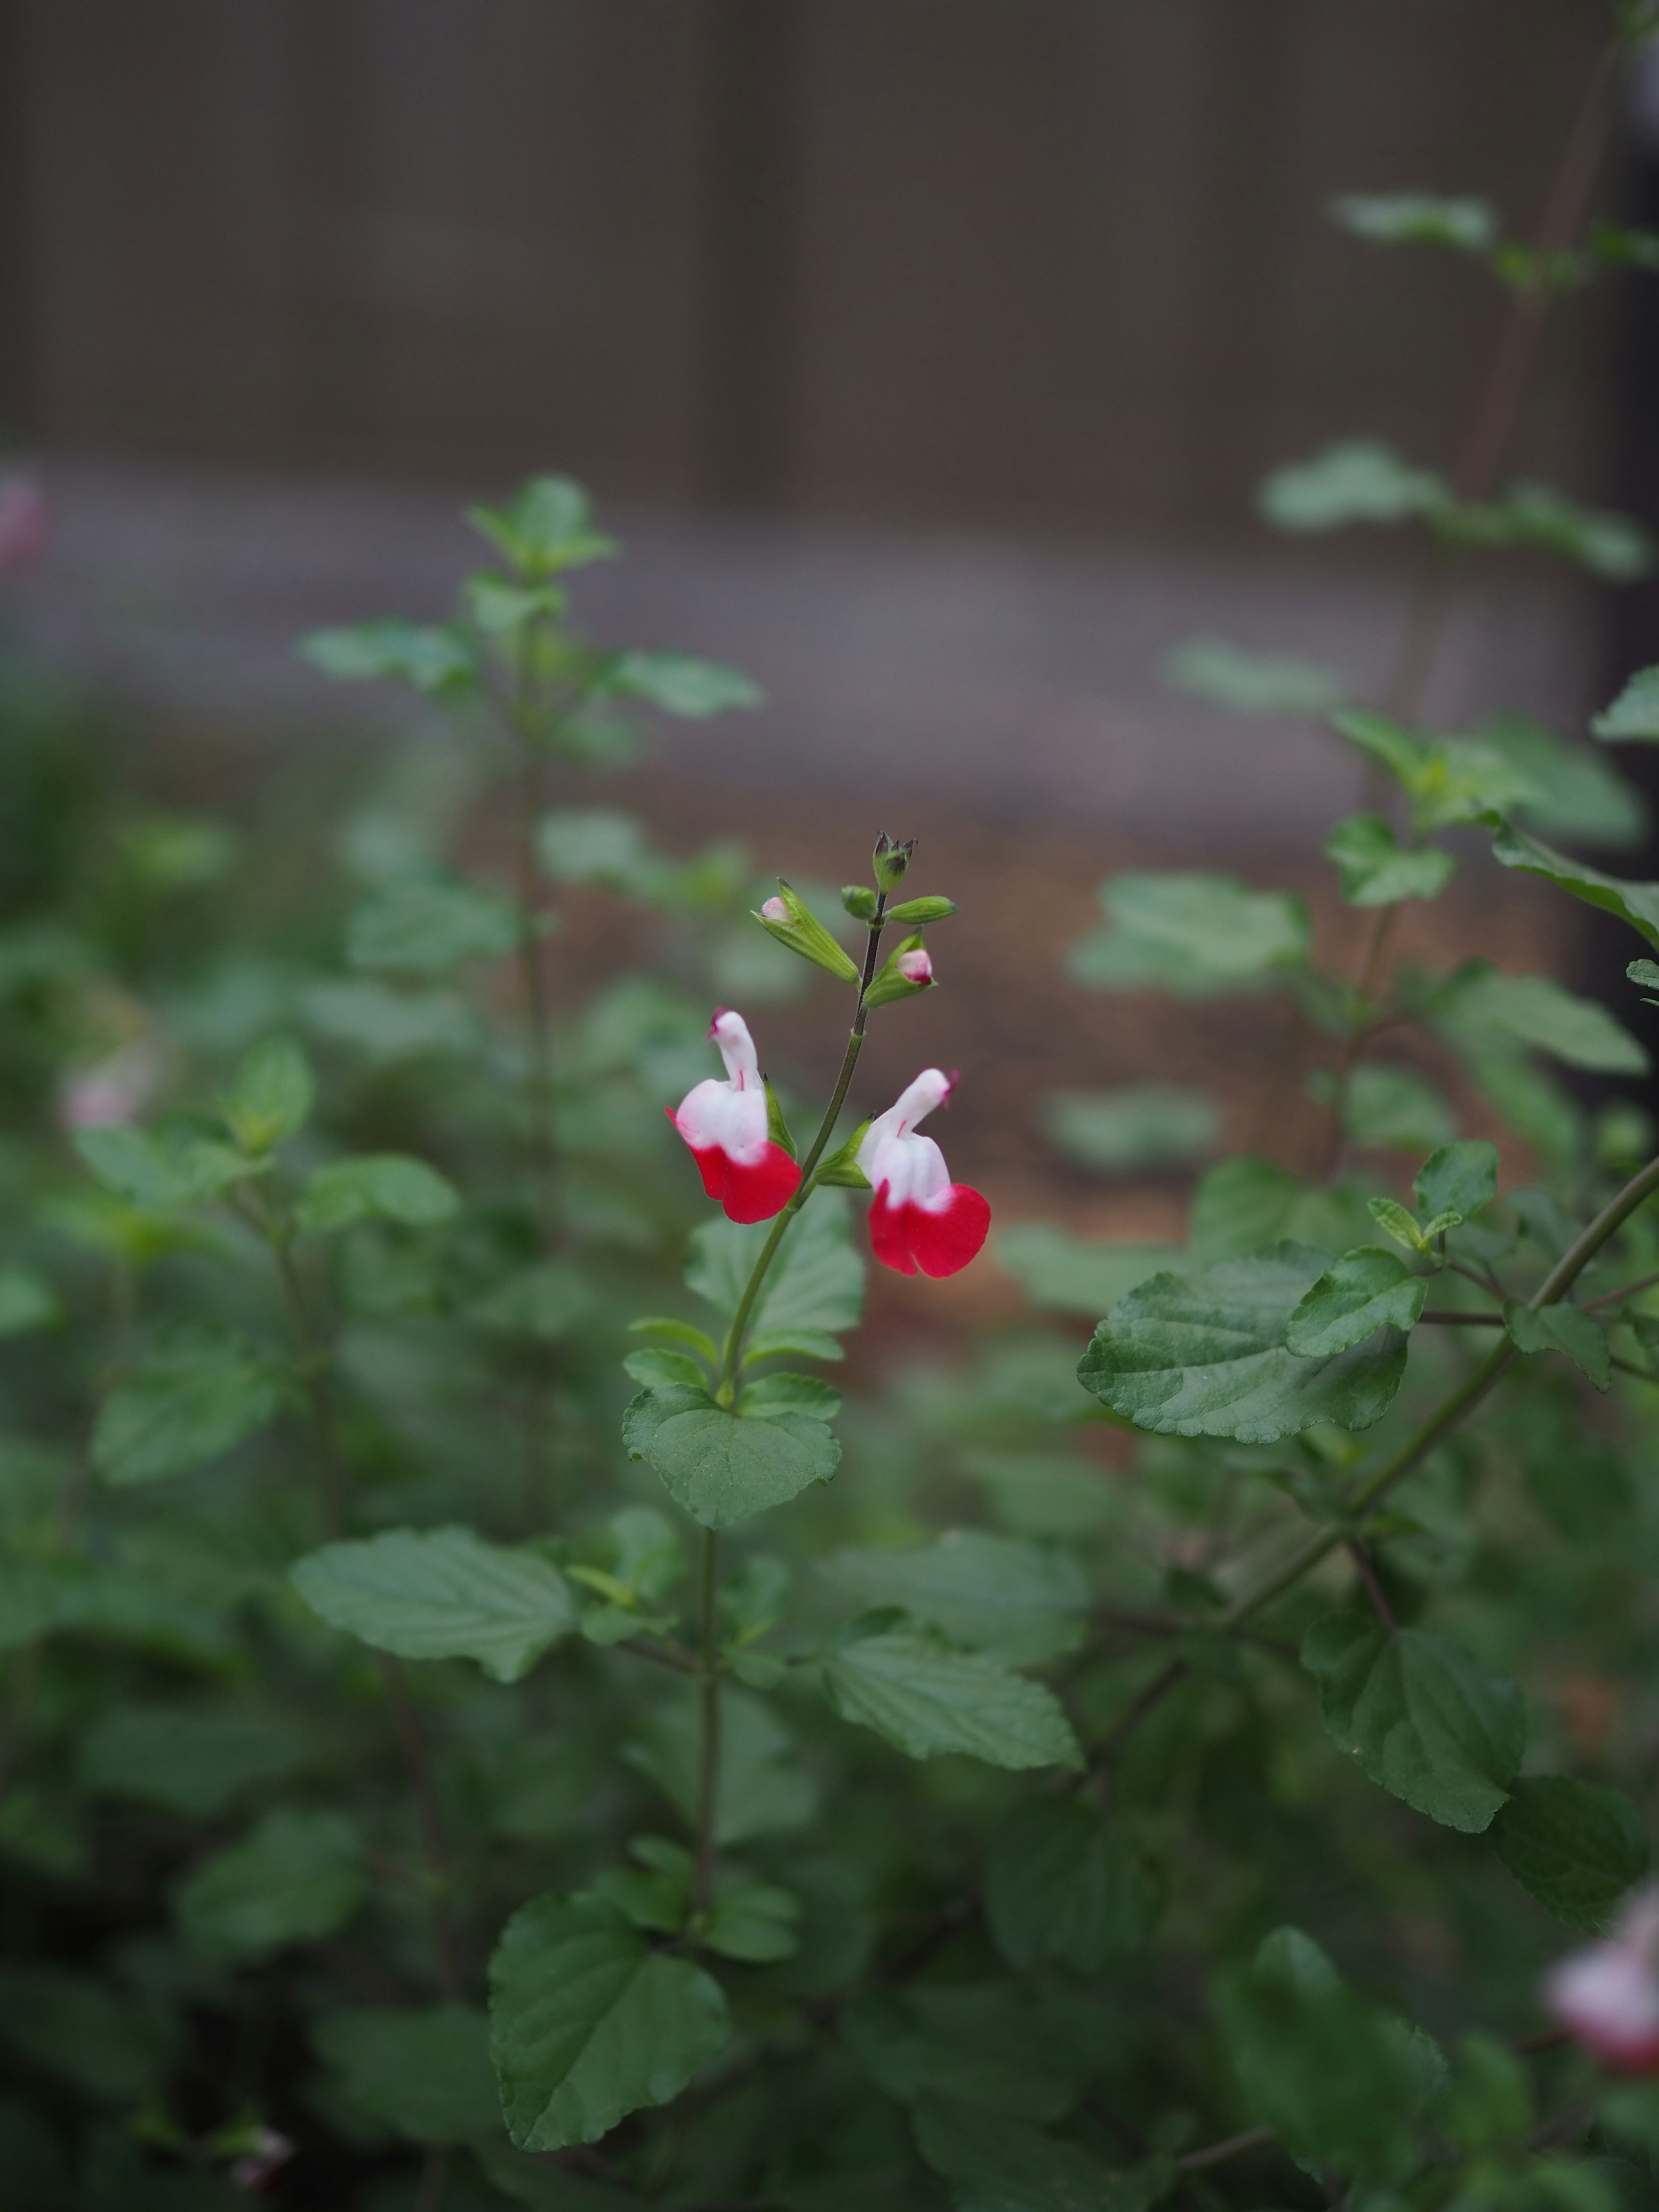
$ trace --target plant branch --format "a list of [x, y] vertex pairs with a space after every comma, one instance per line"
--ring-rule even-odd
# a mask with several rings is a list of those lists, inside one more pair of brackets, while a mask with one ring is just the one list
[[1463, 1312], [1456, 1310], [1425, 1309], [1419, 1316], [1419, 1325], [1426, 1324], [1453, 1327], [1501, 1328], [1504, 1325], [1502, 1315]]
[[1659, 1271], [1641, 1277], [1628, 1284], [1583, 1302], [1584, 1311], [1596, 1311], [1610, 1305], [1619, 1304], [1659, 1284]]
[[1188, 2172], [1200, 2172], [1257, 2148], [1263, 2148], [1277, 2141], [1275, 2132], [1271, 2127], [1258, 2126], [1178, 2156], [1174, 2161], [1176, 2170]]
[[533, 690], [532, 638], [527, 626], [520, 641], [507, 717], [517, 743], [519, 808], [515, 849], [518, 915], [517, 959], [526, 1037], [526, 1108], [529, 1149], [544, 1231], [550, 1233], [553, 1225], [556, 1164], [551, 1130], [551, 1060], [550, 1018], [540, 929], [540, 878], [536, 853], [536, 830], [545, 800], [545, 757], [532, 729]]
[[878, 893], [875, 915], [868, 925], [868, 938], [854, 1015], [837, 1081], [811, 1146], [800, 1165], [800, 1178], [794, 1195], [777, 1217], [757, 1258], [732, 1319], [724, 1347], [719, 1385], [721, 1394], [729, 1394], [734, 1384], [741, 1346], [757, 1298], [788, 1225], [811, 1195], [812, 1175], [833, 1133], [847, 1095], [863, 1042], [867, 1018], [867, 995], [875, 974], [885, 905], [885, 892]]

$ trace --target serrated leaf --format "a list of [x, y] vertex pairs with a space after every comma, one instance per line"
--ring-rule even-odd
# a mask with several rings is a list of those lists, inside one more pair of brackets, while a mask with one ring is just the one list
[[1414, 191], [1373, 195], [1344, 194], [1332, 203], [1331, 216], [1342, 227], [1370, 241], [1386, 244], [1433, 244], [1474, 254], [1484, 254], [1496, 243], [1498, 233], [1495, 211], [1486, 199], [1467, 196], [1449, 197]]
[[1031, 1304], [1042, 1310], [1097, 1317], [1137, 1285], [1159, 1272], [1179, 1267], [1185, 1255], [1176, 1247], [1154, 1244], [1113, 1243], [1082, 1239], [1046, 1223], [1021, 1224], [994, 1232], [993, 1250], [999, 1264], [1016, 1279]]
[[783, 1357], [804, 1357], [836, 1364], [845, 1359], [845, 1350], [836, 1337], [823, 1329], [799, 1327], [792, 1329], [770, 1330], [747, 1337], [742, 1361], [744, 1369], [769, 1358]]
[[1639, 932], [1655, 949], [1659, 949], [1659, 884], [1619, 879], [1559, 853], [1510, 824], [1504, 824], [1493, 837], [1493, 855], [1503, 866], [1543, 876], [1583, 902], [1619, 917]]
[[1339, 706], [1350, 691], [1346, 681], [1333, 672], [1291, 657], [1243, 649], [1218, 638], [1200, 637], [1183, 641], [1167, 655], [1160, 671], [1169, 684], [1231, 711], [1271, 716], [1318, 716]]
[[108, 1485], [125, 1486], [183, 1473], [219, 1455], [261, 1428], [275, 1415], [283, 1398], [283, 1380], [240, 1334], [203, 1323], [180, 1323], [169, 1329], [106, 1397], [94, 1423], [91, 1451], [93, 1467]]
[[1445, 507], [1451, 496], [1443, 479], [1433, 472], [1412, 466], [1381, 441], [1364, 440], [1337, 442], [1308, 460], [1284, 466], [1270, 474], [1260, 489], [1257, 504], [1265, 519], [1279, 528], [1301, 532], [1319, 532], [1358, 524], [1387, 525], [1432, 515]]
[[308, 1120], [314, 1100], [316, 1083], [301, 1048], [289, 1038], [274, 1036], [254, 1046], [240, 1061], [220, 1106], [239, 1146], [257, 1157], [297, 1133]]
[[354, 912], [347, 927], [346, 957], [354, 968], [426, 975], [442, 974], [466, 959], [500, 957], [513, 950], [519, 938], [519, 918], [510, 903], [474, 884], [434, 877], [412, 876], [388, 883]]
[[1326, 1729], [1340, 1748], [1354, 1755], [1370, 1778], [1442, 1825], [1474, 1833], [1485, 1830], [1507, 1799], [1526, 1745], [1525, 1700], [1514, 1680], [1480, 1664], [1448, 1638], [1408, 1628], [1391, 1636], [1376, 1622], [1346, 1611], [1327, 1616], [1310, 1628], [1302, 1645], [1302, 1664], [1319, 1680]]
[[783, 1371], [775, 1371], [744, 1383], [738, 1406], [745, 1417], [772, 1419], [783, 1413], [805, 1413], [826, 1424], [835, 1419], [842, 1408], [842, 1395], [827, 1382], [815, 1377]]
[[1525, 1045], [1547, 1053], [1567, 1065], [1599, 1072], [1641, 1074], [1651, 1065], [1647, 1051], [1601, 1002], [1577, 995], [1549, 976], [1504, 975], [1484, 963], [1472, 963], [1455, 975], [1435, 999], [1435, 1022], [1462, 1051], [1478, 1051], [1494, 1040]]
[[941, 1640], [919, 1632], [886, 1629], [840, 1643], [823, 1656], [823, 1680], [827, 1699], [841, 1717], [872, 1729], [914, 1759], [956, 1753], [1013, 1770], [1054, 1764], [1080, 1770], [1083, 1755], [1062, 1709], [1050, 1691], [981, 1654], [954, 1650]]
[[1146, 1084], [1103, 1093], [1061, 1092], [1050, 1097], [1042, 1114], [1045, 1130], [1061, 1152], [1083, 1164], [1107, 1174], [1129, 1174], [1156, 1167], [1183, 1164], [1214, 1151], [1218, 1141], [1222, 1118], [1215, 1103], [1203, 1092], [1166, 1084]]
[[1381, 1197], [1373, 1197], [1367, 1200], [1368, 1210], [1379, 1226], [1405, 1249], [1416, 1253], [1428, 1250], [1430, 1241], [1411, 1212], [1396, 1200]]
[[296, 1942], [313, 1941], [331, 1933], [352, 1917], [368, 1892], [368, 1878], [360, 1837], [349, 1821], [335, 1813], [279, 1810], [268, 1814], [243, 1840], [207, 1860], [187, 1878], [178, 1892], [176, 1904], [179, 1926], [193, 1946], [214, 1957], [246, 1961], [267, 1957]]
[[1283, 971], [1304, 964], [1310, 943], [1309, 920], [1302, 901], [1289, 892], [1254, 890], [1231, 878], [1209, 872], [1131, 872], [1107, 879], [1099, 890], [1106, 925], [1073, 947], [1066, 963], [1076, 981], [1109, 992], [1158, 988], [1194, 998], [1265, 988]]
[[259, 1171], [259, 1165], [229, 1146], [176, 1128], [149, 1133], [130, 1127], [112, 1126], [77, 1130], [73, 1139], [76, 1151], [100, 1183], [133, 1206], [144, 1210], [163, 1210], [205, 1199]]
[[[757, 1336], [803, 1330], [838, 1334], [856, 1326], [863, 1311], [865, 1266], [852, 1242], [848, 1202], [834, 1194], [816, 1194], [790, 1225], [750, 1319]], [[743, 1225], [721, 1219], [705, 1224], [691, 1238], [684, 1278], [689, 1287], [727, 1316], [734, 1312], [773, 1224]]]
[[1589, 1935], [1602, 1933], [1624, 1896], [1646, 1877], [1650, 1861], [1649, 1842], [1640, 1814], [1628, 1798], [1615, 1790], [1560, 1775], [1519, 1778], [1489, 1831], [1497, 1856], [1518, 1883], [1558, 1918]]
[[1382, 1326], [1408, 1332], [1415, 1324], [1427, 1299], [1428, 1278], [1414, 1274], [1394, 1254], [1377, 1247], [1364, 1247], [1341, 1256], [1306, 1292], [1291, 1316], [1285, 1340], [1290, 1350], [1302, 1358], [1331, 1357], [1364, 1341]]
[[600, 2139], [631, 2111], [669, 2102], [728, 2041], [730, 2027], [724, 1996], [708, 1975], [688, 1960], [653, 1952], [623, 1914], [596, 1899], [547, 1896], [532, 1900], [509, 1919], [490, 1963], [491, 2048], [508, 2133], [520, 2148], [544, 2153]]
[[507, 1683], [521, 1678], [538, 1656], [574, 1626], [575, 1606], [564, 1577], [540, 1552], [490, 1545], [466, 1528], [452, 1527], [427, 1531], [392, 1530], [364, 1540], [331, 1544], [298, 1560], [289, 1577], [301, 1597], [324, 1620], [377, 1649], [414, 1660], [471, 1658], [493, 1679]]
[[700, 1940], [716, 1954], [753, 1964], [769, 1963], [794, 1955], [799, 1947], [800, 1903], [791, 1892], [748, 1876], [732, 1874], [717, 1882], [714, 1899]]
[[835, 1583], [871, 1607], [899, 1606], [959, 1644], [988, 1652], [1011, 1667], [1032, 1664], [1077, 1648], [1083, 1639], [1089, 1589], [1080, 1571], [1066, 1554], [980, 1530], [950, 1530], [929, 1545], [908, 1550], [843, 1550], [825, 1561], [824, 1571]]
[[449, 626], [422, 625], [398, 617], [385, 617], [351, 626], [319, 630], [306, 637], [297, 647], [298, 654], [325, 675], [338, 680], [390, 680], [404, 682], [421, 693], [428, 695], [465, 689], [477, 680], [477, 668], [472, 645], [461, 632]]
[[1437, 1148], [1425, 1161], [1414, 1179], [1413, 1188], [1425, 1218], [1455, 1212], [1462, 1220], [1470, 1220], [1495, 1198], [1499, 1160], [1496, 1146], [1485, 1139], [1459, 1139]]
[[1044, 1796], [1027, 1800], [1006, 1816], [992, 1833], [986, 1865], [985, 1893], [988, 1916], [997, 1947], [1011, 1966], [1024, 1970], [1049, 1962], [1085, 1977], [1103, 1973], [1113, 1960], [1144, 1946], [1156, 1922], [1161, 1899], [1143, 1860], [1121, 1826], [1079, 1796]]
[[295, 1210], [298, 1228], [307, 1234], [331, 1234], [369, 1219], [389, 1220], [410, 1226], [433, 1226], [452, 1217], [459, 1207], [459, 1195], [448, 1180], [426, 1163], [410, 1156], [387, 1153], [356, 1156], [325, 1164], [308, 1177]]
[[1565, 1300], [1536, 1309], [1515, 1300], [1508, 1300], [1504, 1306], [1504, 1325], [1512, 1341], [1522, 1353], [1556, 1352], [1565, 1355], [1600, 1390], [1606, 1392], [1611, 1385], [1611, 1354], [1605, 1329], [1595, 1316]]
[[1337, 866], [1345, 902], [1359, 908], [1387, 905], [1410, 899], [1431, 900], [1440, 896], [1455, 869], [1454, 856], [1437, 847], [1401, 848], [1390, 825], [1380, 817], [1359, 813], [1338, 823], [1326, 842], [1325, 854]]
[[496, 2132], [501, 2124], [501, 2105], [490, 2059], [489, 2021], [483, 2011], [459, 2003], [410, 2010], [355, 2006], [324, 2014], [309, 2030], [313, 2049], [334, 2072], [340, 2091], [355, 2111], [378, 2121], [409, 2141], [425, 2144], [459, 2145]]
[[664, 651], [629, 651], [618, 655], [606, 668], [598, 692], [637, 699], [680, 718], [702, 720], [735, 708], [753, 708], [763, 704], [763, 695], [755, 682], [736, 669], [678, 653]]
[[1405, 1369], [1407, 1340], [1393, 1328], [1331, 1359], [1298, 1357], [1285, 1343], [1291, 1316], [1330, 1263], [1327, 1255], [1292, 1243], [1279, 1243], [1246, 1259], [1226, 1261], [1189, 1278], [1158, 1275], [1126, 1297], [1100, 1324], [1077, 1370], [1083, 1385], [1137, 1425], [1164, 1434], [1230, 1437], [1242, 1442], [1267, 1443], [1327, 1421], [1351, 1430], [1368, 1426], [1388, 1409]]
[[659, 1346], [649, 1346], [629, 1353], [622, 1363], [624, 1371], [635, 1382], [647, 1388], [660, 1385], [682, 1385], [706, 1392], [710, 1377], [708, 1369], [692, 1356]]
[[843, 2033], [866, 2069], [887, 2094], [910, 2104], [937, 2094], [994, 2114], [1000, 2120], [1048, 2123], [1063, 2118], [1077, 2100], [1081, 2067], [1076, 2037], [1067, 2033], [1066, 2020], [1006, 1978], [930, 1986], [920, 1982], [899, 1992], [877, 1989], [855, 1996], [842, 2013]]
[[821, 1420], [790, 1410], [750, 1417], [717, 1407], [704, 1390], [682, 1385], [646, 1389], [632, 1401], [623, 1417], [623, 1443], [632, 1458], [648, 1460], [677, 1503], [706, 1528], [725, 1528], [786, 1503], [811, 1484], [830, 1480], [840, 1462], [840, 1444]]

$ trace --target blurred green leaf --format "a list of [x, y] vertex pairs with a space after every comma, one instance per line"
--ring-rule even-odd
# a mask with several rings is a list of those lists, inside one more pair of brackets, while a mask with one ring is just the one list
[[297, 1133], [309, 1118], [314, 1101], [315, 1081], [302, 1050], [289, 1038], [276, 1036], [256, 1045], [242, 1060], [220, 1105], [238, 1146], [258, 1157]]
[[[819, 1192], [793, 1221], [751, 1314], [750, 1325], [757, 1334], [778, 1335], [800, 1329], [838, 1334], [857, 1325], [863, 1311], [865, 1266], [853, 1243], [848, 1204], [838, 1196]], [[685, 1272], [686, 1285], [724, 1314], [734, 1313], [758, 1255], [775, 1224], [741, 1225], [723, 1219], [708, 1222], [692, 1235]]]
[[617, 656], [605, 667], [597, 688], [599, 694], [637, 699], [677, 717], [702, 720], [735, 708], [753, 708], [763, 703], [763, 696], [753, 681], [735, 669], [678, 653], [629, 651]]
[[273, 1418], [283, 1400], [283, 1379], [240, 1334], [205, 1323], [180, 1322], [166, 1330], [143, 1358], [106, 1395], [94, 1422], [91, 1449], [92, 1465], [106, 1482], [118, 1487], [149, 1482], [205, 1464], [262, 1428]]
[[358, 1156], [328, 1163], [308, 1176], [295, 1209], [295, 1223], [307, 1234], [331, 1234], [369, 1219], [387, 1220], [414, 1227], [431, 1226], [449, 1219], [458, 1210], [459, 1196], [451, 1182], [426, 1163], [412, 1157], [391, 1153]]
[[1544, 876], [1580, 900], [1628, 922], [1655, 947], [1659, 949], [1659, 884], [1620, 880], [1559, 853], [1510, 825], [1500, 827], [1493, 840], [1493, 856], [1504, 866]]
[[1608, 1073], [1643, 1074], [1650, 1065], [1648, 1052], [1600, 1000], [1578, 996], [1549, 976], [1504, 975], [1484, 963], [1471, 963], [1451, 977], [1433, 1002], [1437, 1025], [1456, 1033], [1459, 1042], [1474, 1049], [1497, 1038], [1548, 1053], [1567, 1065]]
[[1407, 899], [1432, 900], [1443, 891], [1456, 867], [1453, 856], [1437, 848], [1402, 848], [1389, 824], [1379, 817], [1360, 813], [1339, 823], [1326, 842], [1325, 853], [1338, 866], [1343, 897], [1347, 903], [1361, 907], [1388, 905]]
[[1183, 1255], [1177, 1248], [1152, 1244], [1106, 1243], [1080, 1238], [1045, 1223], [1024, 1223], [995, 1231], [992, 1249], [998, 1262], [1018, 1282], [1030, 1303], [1040, 1310], [1097, 1317], [1150, 1275], [1182, 1265]]
[[1592, 720], [1591, 728], [1594, 736], [1607, 742], [1659, 741], [1659, 666], [1636, 672], [1608, 708]]
[[1280, 529], [1316, 533], [1360, 523], [1385, 525], [1434, 515], [1449, 503], [1451, 496], [1443, 479], [1432, 471], [1413, 467], [1381, 441], [1361, 440], [1337, 442], [1306, 461], [1281, 467], [1268, 476], [1258, 492], [1258, 507], [1266, 520]]
[[870, 1607], [900, 1607], [960, 1645], [986, 1651], [1012, 1667], [1033, 1664], [1078, 1648], [1085, 1637], [1088, 1587], [1075, 1561], [1061, 1552], [975, 1529], [949, 1530], [927, 1546], [908, 1550], [845, 1550], [830, 1556], [823, 1569], [833, 1582]]
[[1565, 1356], [1601, 1391], [1606, 1392], [1611, 1385], [1611, 1354], [1605, 1329], [1595, 1316], [1564, 1300], [1538, 1309], [1512, 1299], [1504, 1302], [1504, 1315], [1506, 1329], [1517, 1349], [1527, 1354], [1555, 1351]]
[[463, 690], [476, 683], [478, 672], [472, 647], [463, 633], [451, 627], [423, 625], [397, 617], [386, 617], [349, 627], [319, 630], [303, 640], [297, 649], [301, 656], [325, 675], [338, 680], [399, 680], [426, 695]]
[[289, 1777], [307, 1760], [307, 1745], [293, 1729], [269, 1717], [193, 1711], [177, 1703], [111, 1706], [99, 1717], [81, 1746], [81, 1784], [91, 1792], [155, 1804], [187, 1817], [200, 1819], [217, 1814], [246, 1792]]
[[1043, 1114], [1044, 1127], [1059, 1149], [1083, 1164], [1109, 1174], [1127, 1174], [1158, 1166], [1185, 1164], [1213, 1150], [1220, 1137], [1221, 1116], [1216, 1105], [1202, 1092], [1164, 1084], [1145, 1084], [1103, 1093], [1062, 1092], [1049, 1097]]
[[1024, 1970], [1050, 1963], [1086, 1978], [1103, 1974], [1115, 1959], [1144, 1947], [1155, 1925], [1161, 1901], [1158, 1886], [1122, 1826], [1078, 1796], [1045, 1796], [1026, 1800], [1005, 1816], [991, 1834], [985, 1871], [986, 1909], [996, 1945], [1011, 1966]]
[[1513, 1783], [1509, 1801], [1495, 1817], [1490, 1832], [1498, 1857], [1522, 1887], [1559, 1919], [1588, 1935], [1603, 1933], [1623, 1897], [1645, 1878], [1650, 1866], [1650, 1846], [1641, 1816], [1630, 1800], [1616, 1790], [1559, 1775], [1522, 1777]]
[[1328, 712], [1343, 702], [1351, 688], [1334, 672], [1288, 656], [1249, 651], [1216, 638], [1200, 637], [1182, 641], [1164, 658], [1161, 672], [1170, 685], [1233, 711], [1268, 716], [1314, 717]]
[[1471, 1219], [1496, 1197], [1499, 1159], [1496, 1146], [1486, 1139], [1458, 1139], [1437, 1148], [1424, 1164], [1414, 1178], [1413, 1188], [1425, 1220], [1452, 1212], [1463, 1220]]
[[368, 1889], [361, 1839], [351, 1822], [337, 1813], [282, 1809], [269, 1813], [243, 1840], [207, 1859], [185, 1879], [176, 1895], [179, 1926], [192, 1946], [210, 1957], [247, 1962], [270, 1957], [295, 1944], [315, 1941], [341, 1928], [356, 1911]]
[[[837, 1641], [822, 1659], [825, 1697], [841, 1717], [873, 1729], [913, 1759], [956, 1753], [1000, 1767], [1018, 1769], [1053, 1765], [1080, 1769], [1084, 1759], [1069, 1723], [1054, 1693], [979, 1653], [955, 1650], [941, 1639], [924, 1632], [873, 1625]], [[877, 1614], [872, 1625], [890, 1617]]]
[[1075, 981], [1109, 992], [1161, 988], [1194, 998], [1267, 988], [1279, 972], [1304, 963], [1310, 943], [1309, 921], [1303, 902], [1291, 893], [1253, 890], [1229, 877], [1210, 873], [1126, 873], [1104, 881], [1099, 893], [1106, 925], [1073, 945], [1066, 963]]
[[495, 2133], [501, 2124], [501, 2105], [490, 2059], [489, 2021], [484, 2012], [459, 2004], [443, 2004], [415, 2011], [359, 2006], [325, 2013], [310, 2029], [313, 2048], [335, 2075], [350, 2106], [410, 2141], [425, 2144], [460, 2144]]
[[589, 497], [583, 487], [568, 477], [544, 473], [528, 478], [510, 500], [498, 508], [478, 505], [468, 510], [467, 520], [524, 577], [533, 582], [616, 554], [615, 543], [592, 532]]
[[1385, 244], [1433, 244], [1477, 255], [1486, 253], [1496, 242], [1498, 233], [1495, 212], [1488, 201], [1474, 197], [1448, 197], [1414, 191], [1384, 194], [1345, 194], [1331, 203], [1331, 216], [1340, 225], [1367, 240]]
[[464, 1527], [425, 1530], [392, 1529], [365, 1540], [331, 1544], [298, 1560], [290, 1578], [307, 1606], [331, 1625], [380, 1650], [412, 1660], [471, 1658], [495, 1681], [515, 1682], [574, 1622], [574, 1605], [565, 1577], [540, 1552], [491, 1545]]
[[519, 936], [518, 916], [511, 904], [477, 885], [428, 876], [411, 876], [385, 884], [352, 915], [348, 927], [347, 957], [355, 969], [437, 975], [465, 960], [499, 958], [514, 949]]

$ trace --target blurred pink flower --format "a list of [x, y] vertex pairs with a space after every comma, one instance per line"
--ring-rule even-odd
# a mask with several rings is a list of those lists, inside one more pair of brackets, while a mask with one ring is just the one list
[[1547, 2008], [1572, 2036], [1610, 2067], [1624, 2072], [1649, 2072], [1659, 2068], [1659, 1887], [1650, 1886], [1631, 1896], [1608, 1939], [1577, 1949], [1557, 1962], [1545, 1979], [1544, 1994]]
[[153, 1042], [143, 1037], [67, 1079], [59, 1094], [57, 1118], [65, 1130], [125, 1125], [135, 1120], [155, 1093], [161, 1074], [160, 1056]]

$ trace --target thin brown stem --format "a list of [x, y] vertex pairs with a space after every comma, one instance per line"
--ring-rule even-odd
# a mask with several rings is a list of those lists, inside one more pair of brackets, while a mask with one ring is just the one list
[[1202, 2171], [1255, 2149], [1266, 2147], [1276, 2141], [1275, 2130], [1268, 2127], [1259, 2126], [1182, 2154], [1173, 2161], [1177, 2170], [1188, 2172]]
[[1582, 1302], [1585, 1311], [1595, 1311], [1632, 1298], [1659, 1284], [1659, 1271], [1639, 1278], [1614, 1290], [1605, 1292], [1594, 1298]]
[[1502, 1315], [1463, 1312], [1459, 1310], [1426, 1309], [1419, 1316], [1419, 1323], [1452, 1327], [1501, 1328], [1504, 1325]]
[[1359, 1539], [1352, 1537], [1346, 1540], [1346, 1547], [1374, 1609], [1388, 1634], [1392, 1638], [1399, 1633], [1399, 1624], [1384, 1591], [1367, 1548]]

